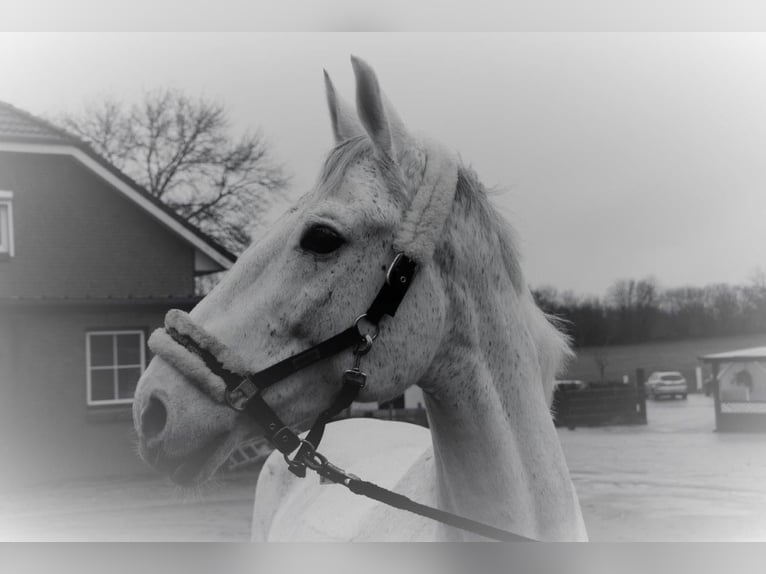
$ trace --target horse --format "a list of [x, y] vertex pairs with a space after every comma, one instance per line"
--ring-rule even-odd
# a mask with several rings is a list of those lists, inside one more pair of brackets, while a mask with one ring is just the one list
[[[401, 422], [351, 418], [327, 424], [321, 448], [324, 458], [356, 475], [427, 505], [540, 541], [584, 541], [588, 534], [550, 411], [554, 374], [572, 353], [554, 318], [540, 311], [522, 274], [517, 237], [492, 205], [475, 172], [440, 144], [409, 131], [380, 88], [376, 74], [364, 60], [351, 57], [356, 83], [356, 110], [340, 97], [325, 70], [325, 87], [335, 145], [326, 158], [315, 186], [246, 250], [217, 285], [188, 315], [169, 314], [166, 323], [192, 334], [228, 368], [244, 374], [299, 353], [349, 325], [374, 298], [391, 258], [404, 251], [417, 263], [417, 271], [394, 316], [384, 316], [375, 328], [375, 341], [366, 355], [345, 350], [292, 373], [259, 395], [288, 427], [302, 429], [332, 402], [341, 385], [339, 375], [353, 363], [368, 375], [357, 399], [364, 402], [392, 400], [414, 384], [422, 389], [429, 428]], [[183, 486], [207, 482], [244, 438], [263, 427], [227, 404], [221, 383], [199, 359], [158, 329], [148, 342], [156, 354], [138, 383], [133, 409], [140, 454], [147, 463]], [[265, 461], [257, 481], [252, 527], [253, 541], [477, 541], [483, 537], [363, 498], [314, 474], [295, 476], [277, 450]]]

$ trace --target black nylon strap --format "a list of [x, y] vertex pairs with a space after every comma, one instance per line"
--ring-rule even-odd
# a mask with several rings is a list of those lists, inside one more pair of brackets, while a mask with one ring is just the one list
[[274, 411], [268, 405], [260, 395], [255, 395], [246, 403], [245, 410], [262, 428], [266, 437], [274, 447], [284, 454], [288, 454], [292, 452], [300, 446], [300, 440], [298, 436], [285, 425]]
[[338, 334], [304, 351], [290, 357], [265, 369], [248, 376], [260, 389], [264, 389], [298, 371], [315, 363], [335, 355], [344, 350], [364, 342], [364, 338], [356, 326], [352, 326]]
[[[311, 427], [305, 439], [316, 451], [323, 436], [326, 425], [338, 414], [343, 410], [352, 404], [362, 387], [362, 385], [352, 382], [344, 377], [343, 384], [330, 407], [321, 413], [317, 418]], [[310, 448], [304, 443], [294, 458], [296, 464], [290, 465], [289, 470], [294, 474], [302, 478], [306, 476], [306, 465], [301, 463], [305, 456], [309, 454]]]
[[[353, 326], [307, 350], [292, 356], [265, 369], [247, 376], [259, 389], [264, 389], [294, 373], [317, 362], [330, 357], [346, 349], [366, 341], [356, 326]], [[198, 355], [212, 372], [223, 380], [229, 390], [235, 389], [246, 376], [232, 371], [223, 366], [216, 356], [201, 346], [189, 336], [181, 333], [169, 326], [166, 331], [174, 340], [190, 351]]]
[[416, 268], [416, 263], [403, 254], [398, 254], [392, 263], [387, 273], [386, 282], [378, 293], [366, 314], [368, 320], [377, 325], [384, 315], [394, 316], [412, 281]]

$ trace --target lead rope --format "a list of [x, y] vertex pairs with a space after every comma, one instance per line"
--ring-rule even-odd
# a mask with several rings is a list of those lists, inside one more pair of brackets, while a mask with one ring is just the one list
[[[310, 444], [303, 442], [303, 446], [308, 454], [300, 464], [306, 466], [324, 478], [336, 484], [340, 484], [349, 489], [352, 493], [363, 496], [390, 506], [416, 514], [432, 520], [494, 540], [506, 542], [535, 542], [533, 539], [458, 515], [419, 503], [403, 495], [394, 492], [362, 479], [330, 463], [327, 458], [312, 448]], [[285, 457], [289, 465], [296, 463]]]

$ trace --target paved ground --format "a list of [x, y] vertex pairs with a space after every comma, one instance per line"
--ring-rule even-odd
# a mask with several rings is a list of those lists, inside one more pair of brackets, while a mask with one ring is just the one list
[[648, 426], [634, 427], [579, 428], [574, 431], [560, 430], [560, 436], [580, 499], [591, 539], [605, 541], [627, 541], [640, 540], [665, 541], [766, 540], [766, 434], [715, 434], [712, 398], [690, 395], [686, 401], [676, 400], [648, 401]]
[[[714, 433], [712, 398], [691, 395], [686, 401], [648, 402], [648, 426], [563, 429], [559, 432], [580, 498], [592, 541], [674, 540], [766, 540], [766, 435], [727, 435]], [[72, 483], [44, 489], [38, 488], [0, 497], [0, 540], [35, 540], [236, 541], [248, 539], [255, 473], [231, 475], [195, 494], [181, 491], [160, 480], [150, 477], [92, 483]]]
[[70, 483], [51, 488], [36, 488], [0, 497], [0, 541], [237, 541], [248, 540], [256, 474], [242, 474], [227, 477], [194, 493], [182, 490], [163, 480], [151, 476], [107, 481]]

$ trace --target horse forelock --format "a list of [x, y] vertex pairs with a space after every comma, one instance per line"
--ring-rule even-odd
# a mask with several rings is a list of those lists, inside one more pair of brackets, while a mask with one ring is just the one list
[[365, 164], [374, 169], [375, 175], [381, 178], [383, 186], [389, 191], [393, 200], [400, 205], [405, 205], [408, 201], [404, 184], [393, 162], [381, 158], [375, 151], [373, 143], [367, 136], [362, 135], [347, 139], [332, 148], [326, 157], [320, 172], [317, 187], [321, 195], [331, 195], [342, 187], [345, 178], [351, 168], [361, 164]]

